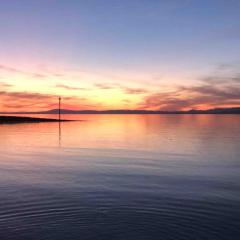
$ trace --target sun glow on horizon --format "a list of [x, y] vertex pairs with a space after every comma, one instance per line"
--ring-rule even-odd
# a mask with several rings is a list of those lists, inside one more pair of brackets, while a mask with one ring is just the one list
[[[74, 110], [84, 110], [88, 109], [95, 110], [106, 110], [119, 109], [134, 110], [138, 109], [153, 110], [175, 110], [206, 109], [220, 107], [232, 107], [240, 105], [240, 101], [237, 94], [233, 95], [232, 88], [228, 82], [216, 79], [220, 86], [210, 85], [203, 80], [198, 82], [198, 84], [191, 83], [191, 80], [174, 79], [167, 81], [165, 80], [157, 82], [150, 78], [144, 80], [141, 77], [138, 82], [138, 75], [132, 80], [133, 76], [130, 73], [128, 78], [126, 73], [113, 76], [106, 73], [99, 74], [83, 71], [61, 71], [61, 73], [52, 71], [44, 72], [37, 72], [25, 71], [12, 67], [0, 65], [1, 80], [0, 105], [1, 112], [20, 111], [41, 111], [56, 108], [57, 104], [56, 98], [60, 95], [63, 99], [63, 108]], [[238, 82], [234, 82], [237, 88], [239, 87]], [[228, 78], [233, 79], [234, 75]], [[175, 84], [180, 81], [182, 84]]]

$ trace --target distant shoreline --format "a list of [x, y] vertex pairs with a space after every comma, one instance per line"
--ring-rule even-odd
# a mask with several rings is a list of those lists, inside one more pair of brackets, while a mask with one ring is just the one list
[[[230, 113], [232, 112], [224, 113], [204, 113], [206, 112], [200, 113], [199, 113], [179, 112], [181, 113], [168, 112], [170, 113], [62, 113], [62, 115], [240, 115], [240, 113]], [[57, 115], [54, 113], [8, 113], [8, 114], [15, 115]], [[0, 113], [0, 118], [3, 116], [8, 115], [4, 113]], [[62, 121], [74, 121], [72, 120], [59, 120]], [[55, 121], [58, 121], [56, 118]], [[45, 119], [44, 117], [43, 119]], [[49, 120], [51, 120], [50, 118]]]
[[[96, 110], [77, 110], [61, 109], [61, 114], [240, 114], [240, 107], [237, 107], [233, 108], [219, 108], [203, 110], [198, 110], [178, 111], [165, 111], [157, 110], [159, 111], [149, 110], [126, 110], [122, 109], [116, 110], [104, 110], [100, 111]], [[52, 109], [52, 110], [37, 112], [1, 112], [0, 114], [13, 114], [17, 115], [22, 114], [58, 114], [60, 110], [56, 109]]]

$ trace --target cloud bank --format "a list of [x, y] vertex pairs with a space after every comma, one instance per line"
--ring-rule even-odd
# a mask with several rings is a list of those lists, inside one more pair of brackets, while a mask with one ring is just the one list
[[201, 79], [200, 84], [193, 86], [177, 86], [173, 91], [162, 93], [164, 92], [157, 92], [147, 95], [139, 105], [138, 108], [160, 110], [180, 110], [197, 109], [201, 109], [217, 107], [240, 106], [240, 74], [236, 73], [230, 76], [209, 76]]

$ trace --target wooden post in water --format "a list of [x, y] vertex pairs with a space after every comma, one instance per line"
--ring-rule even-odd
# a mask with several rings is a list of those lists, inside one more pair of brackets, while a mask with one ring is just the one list
[[61, 120], [61, 97], [59, 97], [59, 110], [58, 108], [59, 112], [59, 123]]

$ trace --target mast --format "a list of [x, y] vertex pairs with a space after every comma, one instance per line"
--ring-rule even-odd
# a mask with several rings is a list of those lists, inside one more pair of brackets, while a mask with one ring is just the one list
[[59, 123], [61, 120], [61, 97], [59, 97], [59, 110], [58, 108], [59, 112], [58, 110], [59, 116]]

